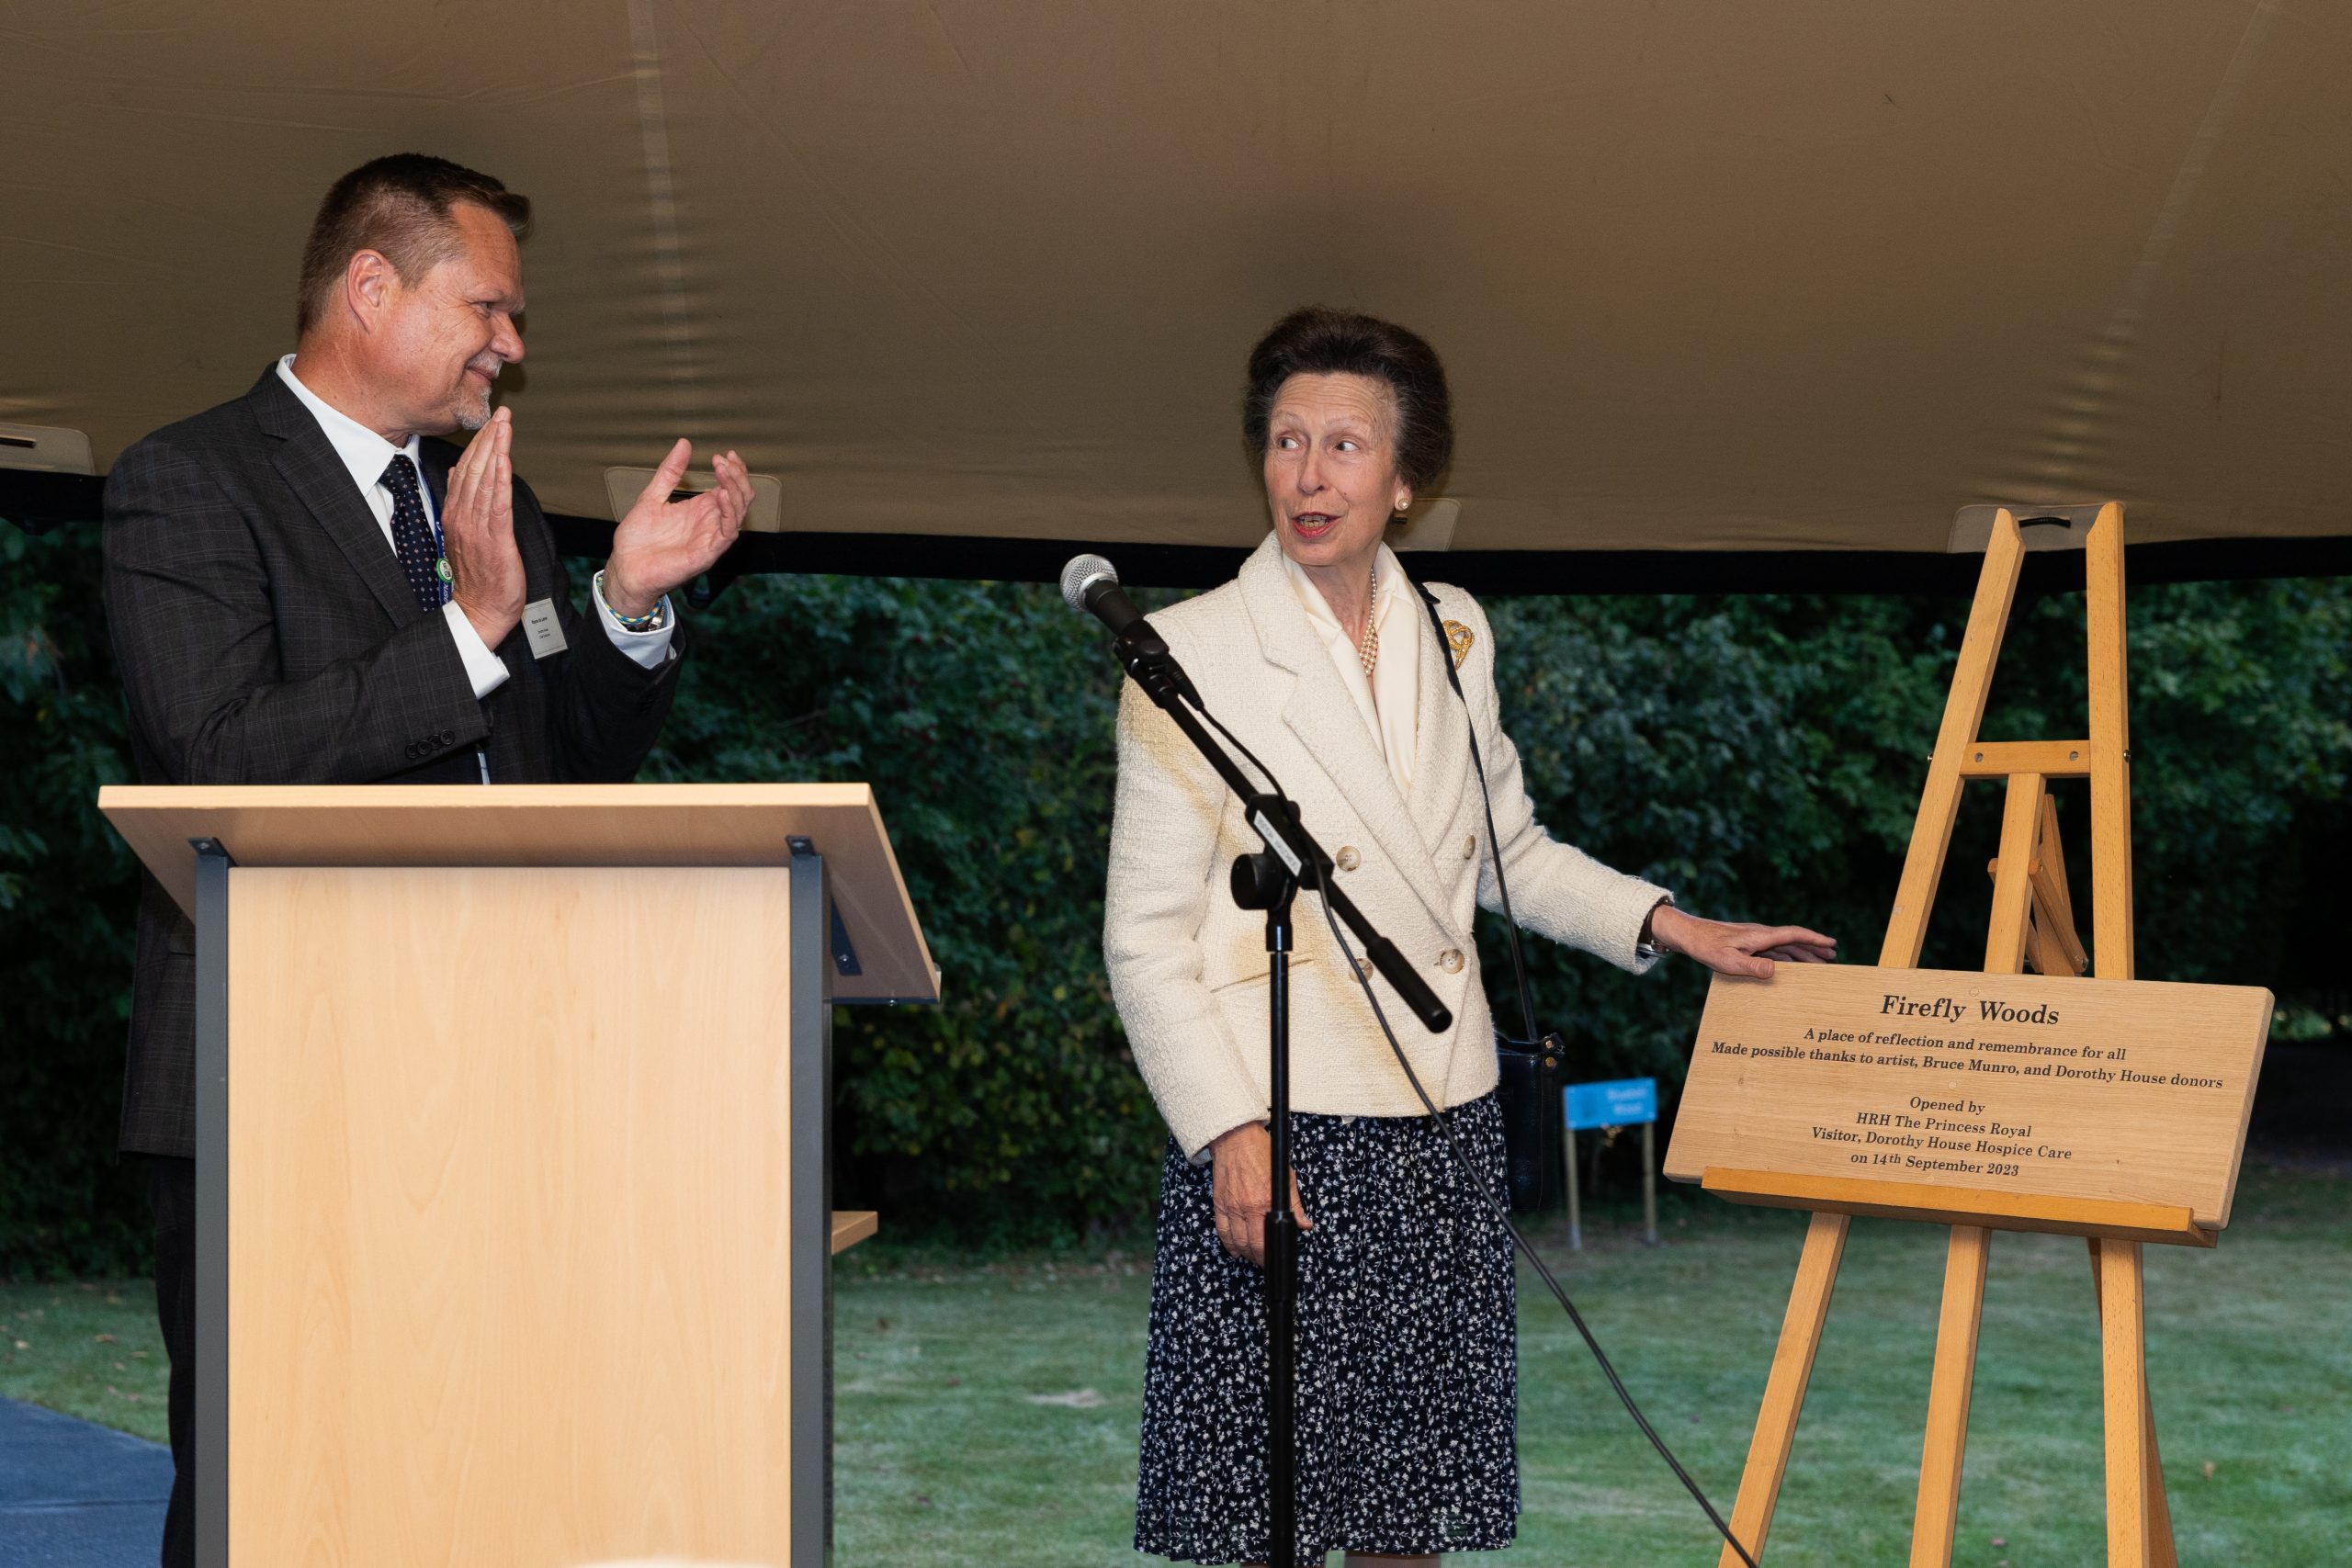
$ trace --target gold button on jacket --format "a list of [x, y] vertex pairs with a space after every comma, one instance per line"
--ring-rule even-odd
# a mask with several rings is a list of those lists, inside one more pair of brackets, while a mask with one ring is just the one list
[[1340, 871], [1353, 872], [1362, 863], [1359, 852], [1353, 846], [1342, 845], [1334, 855], [1334, 862]]
[[1439, 965], [1445, 972], [1449, 974], [1460, 973], [1464, 966], [1464, 955], [1459, 950], [1448, 949], [1440, 955]]

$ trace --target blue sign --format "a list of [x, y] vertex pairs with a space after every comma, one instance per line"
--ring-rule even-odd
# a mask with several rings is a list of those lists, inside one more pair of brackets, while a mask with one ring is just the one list
[[1648, 1123], [1657, 1121], [1657, 1101], [1656, 1078], [1645, 1077], [1566, 1086], [1565, 1092], [1567, 1128], [1571, 1131]]

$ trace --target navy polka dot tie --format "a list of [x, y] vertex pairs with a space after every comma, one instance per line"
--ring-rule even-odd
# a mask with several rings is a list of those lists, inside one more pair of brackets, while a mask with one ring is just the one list
[[416, 468], [405, 453], [395, 456], [380, 480], [393, 497], [392, 537], [400, 565], [422, 609], [437, 610], [447, 602], [449, 591], [439, 573], [440, 553], [423, 505]]

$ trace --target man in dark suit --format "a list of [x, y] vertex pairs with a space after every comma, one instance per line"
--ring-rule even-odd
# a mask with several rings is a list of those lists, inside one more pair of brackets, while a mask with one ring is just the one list
[[[752, 500], [746, 468], [732, 452], [714, 460], [715, 488], [673, 503], [691, 452], [680, 439], [619, 527], [581, 615], [537, 500], [512, 473], [512, 416], [490, 404], [499, 369], [524, 355], [514, 319], [524, 306], [518, 247], [529, 203], [493, 179], [440, 160], [405, 153], [368, 164], [335, 184], [322, 205], [302, 260], [296, 353], [268, 368], [245, 396], [153, 434], [117, 460], [105, 489], [105, 593], [141, 782], [171, 784], [615, 782], [629, 780], [655, 742], [675, 690], [681, 657], [668, 592], [710, 566], [734, 539]], [[151, 876], [139, 910], [121, 1148], [149, 1157], [156, 1221], [158, 1306], [171, 1362], [169, 1416], [176, 1476], [162, 1550], [165, 1565], [192, 1562], [187, 1457], [192, 1421], [194, 1197], [193, 929]], [[462, 428], [477, 433], [461, 452], [438, 435]]]

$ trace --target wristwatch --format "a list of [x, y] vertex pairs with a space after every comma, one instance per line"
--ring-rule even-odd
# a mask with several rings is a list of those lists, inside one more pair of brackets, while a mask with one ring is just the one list
[[1653, 904], [1645, 915], [1636, 941], [1635, 952], [1637, 958], [1647, 960], [1660, 957], [1661, 952], [1656, 942], [1653, 931], [1653, 920], [1657, 908], [1670, 905], [1673, 900], [1669, 897], [1663, 897]]

